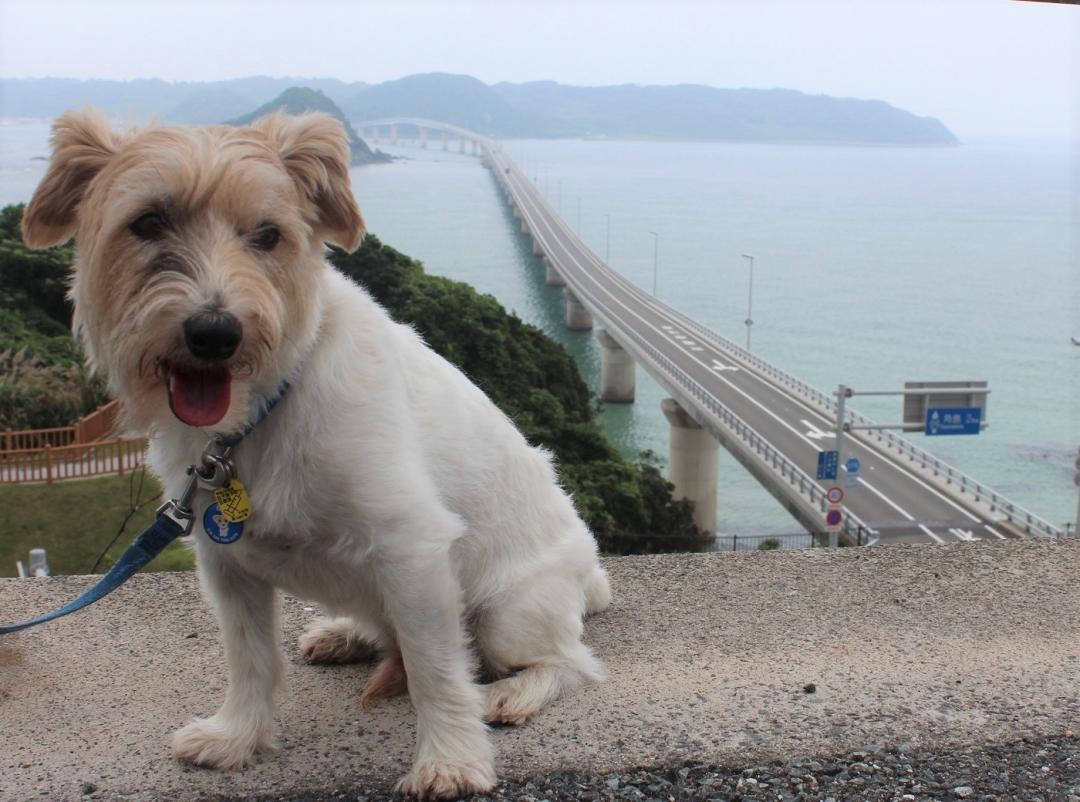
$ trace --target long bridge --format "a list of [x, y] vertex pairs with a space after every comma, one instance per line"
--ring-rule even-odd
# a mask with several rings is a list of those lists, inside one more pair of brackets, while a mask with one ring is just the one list
[[[405, 117], [354, 123], [359, 131], [385, 126], [397, 136], [397, 126], [417, 129], [420, 142], [427, 143], [427, 131], [458, 139], [462, 153], [467, 142], [493, 172], [524, 232], [531, 236], [534, 254], [544, 259], [547, 283], [564, 288], [567, 327], [577, 330], [594, 329], [602, 348], [600, 397], [612, 403], [633, 402], [636, 365], [640, 365], [670, 394], [661, 407], [672, 428], [668, 476], [678, 495], [695, 501], [695, 520], [703, 531], [715, 532], [719, 447], [724, 447], [813, 535], [824, 538], [829, 502], [825, 493], [834, 482], [815, 479], [818, 454], [833, 447], [837, 413], [837, 398], [813, 387], [700, 324], [634, 285], [592, 252], [495, 140], [462, 128], [435, 121]], [[853, 427], [845, 437], [845, 455], [860, 459], [861, 474], [845, 495], [841, 536], [848, 543], [909, 542], [945, 543], [969, 540], [1062, 535], [1061, 530], [887, 429], [861, 429], [874, 423], [849, 409], [844, 417]]]

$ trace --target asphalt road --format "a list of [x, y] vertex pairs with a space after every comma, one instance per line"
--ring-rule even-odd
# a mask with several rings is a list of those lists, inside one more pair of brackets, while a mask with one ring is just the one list
[[[818, 454], [832, 446], [835, 419], [761, 374], [718, 340], [702, 336], [687, 317], [655, 299], [606, 265], [571, 231], [512, 160], [498, 148], [488, 148], [492, 165], [537, 242], [573, 291], [621, 344], [630, 336], [640, 336], [811, 477], [816, 477]], [[880, 533], [880, 542], [917, 542], [942, 543], [972, 540], [996, 540], [1016, 536], [1006, 524], [989, 520], [979, 511], [950, 496], [898, 462], [849, 436], [845, 441], [844, 459], [855, 457], [861, 461], [861, 474], [855, 486], [845, 490], [844, 510]], [[681, 403], [684, 395], [674, 381], [658, 377]], [[826, 481], [818, 483], [825, 489], [837, 483]]]

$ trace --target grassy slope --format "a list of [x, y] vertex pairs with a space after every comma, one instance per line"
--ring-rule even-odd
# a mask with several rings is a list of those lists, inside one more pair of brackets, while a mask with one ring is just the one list
[[[29, 549], [36, 547], [47, 548], [50, 569], [53, 574], [87, 574], [103, 548], [112, 539], [128, 511], [132, 480], [126, 476], [99, 478], [43, 485], [0, 485], [0, 576], [17, 576], [16, 559], [27, 563]], [[151, 521], [158, 501], [150, 501], [128, 522], [124, 533], [97, 570], [105, 571], [127, 546]], [[193, 556], [187, 548], [175, 542], [149, 566], [148, 570], [187, 570], [194, 566]], [[154, 479], [147, 475], [142, 492], [142, 500], [151, 499], [160, 492]]]

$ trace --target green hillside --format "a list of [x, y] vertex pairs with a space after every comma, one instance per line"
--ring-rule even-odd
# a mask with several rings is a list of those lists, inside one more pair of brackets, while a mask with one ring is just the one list
[[260, 106], [253, 111], [228, 121], [229, 125], [245, 125], [259, 118], [277, 111], [282, 111], [288, 114], [295, 115], [316, 111], [328, 114], [339, 120], [345, 128], [349, 139], [352, 165], [359, 165], [391, 161], [390, 157], [380, 151], [373, 151], [358, 135], [337, 105], [321, 91], [304, 87], [293, 86], [286, 90], [272, 100]]
[[746, 89], [693, 85], [626, 85], [579, 87], [547, 81], [487, 84], [466, 75], [428, 72], [374, 85], [334, 80], [254, 77], [203, 83], [144, 79], [127, 82], [46, 78], [18, 79], [0, 77], [0, 117], [53, 117], [70, 108], [94, 105], [117, 117], [143, 119], [156, 114], [173, 121], [201, 123], [237, 117], [263, 104], [257, 113], [282, 106], [303, 110], [336, 104], [338, 117], [356, 121], [393, 116], [419, 116], [456, 124], [489, 135], [508, 137], [590, 137], [728, 140], [764, 142], [827, 142], [869, 144], [947, 145], [957, 140], [940, 120], [918, 116], [880, 100], [813, 95], [789, 89]]

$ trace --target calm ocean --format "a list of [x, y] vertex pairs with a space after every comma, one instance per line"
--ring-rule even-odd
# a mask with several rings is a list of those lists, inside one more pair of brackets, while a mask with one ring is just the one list
[[[917, 443], [1057, 524], [1076, 518], [1072, 462], [1080, 437], [1080, 349], [1069, 342], [1080, 333], [1080, 243], [1068, 145], [968, 143], [956, 148], [897, 148], [670, 142], [512, 141], [504, 144], [598, 254], [642, 287], [652, 289], [655, 232], [659, 233], [658, 296], [736, 342], [744, 343], [748, 274], [744, 252], [755, 255], [753, 351], [828, 392], [842, 382], [858, 389], [898, 389], [906, 380], [985, 379], [990, 382], [989, 427], [979, 437], [913, 438]], [[587, 382], [597, 387], [600, 349], [591, 335], [566, 331], [560, 292], [543, 284], [543, 270], [489, 175], [475, 158], [446, 152], [433, 140], [430, 149], [382, 147], [406, 158], [389, 165], [356, 168], [352, 177], [370, 229], [385, 242], [423, 261], [429, 272], [467, 281], [563, 343], [577, 359]], [[798, 525], [733, 459], [721, 451], [720, 528], [723, 533], [753, 534], [798, 531]], [[648, 449], [666, 456], [668, 427], [658, 409], [664, 392], [640, 369], [636, 404], [604, 408], [603, 425], [627, 456]], [[0, 125], [0, 204], [27, 200], [45, 167], [47, 125], [24, 123]], [[855, 399], [854, 407], [884, 423], [899, 420], [899, 398]]]

